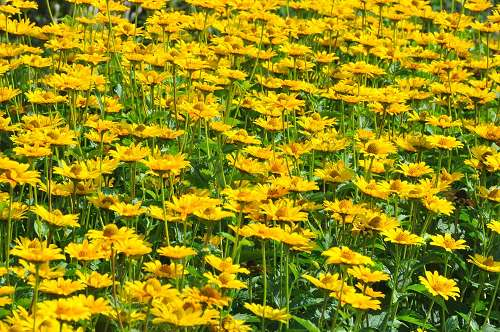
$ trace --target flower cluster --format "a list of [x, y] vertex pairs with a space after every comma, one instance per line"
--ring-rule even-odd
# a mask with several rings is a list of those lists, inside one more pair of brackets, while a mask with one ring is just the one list
[[[500, 279], [498, 203], [500, 199], [500, 128], [498, 124], [500, 85], [500, 5], [488, 0], [449, 1], [409, 0], [183, 0], [71, 0], [53, 1], [7, 0], [0, 3], [0, 331], [226, 331], [423, 330], [494, 330], [500, 328], [498, 307]], [[45, 25], [31, 22], [46, 9]]]

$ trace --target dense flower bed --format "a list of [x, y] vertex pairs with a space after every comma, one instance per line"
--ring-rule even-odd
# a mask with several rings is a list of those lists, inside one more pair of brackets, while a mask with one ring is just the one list
[[48, 25], [37, 26], [26, 17], [38, 9], [35, 1], [10, 0], [0, 3], [0, 332], [7, 331], [393, 331], [493, 331], [500, 328], [499, 286], [500, 274], [499, 168], [500, 7], [486, 0], [431, 3], [425, 0], [215, 0], [161, 1], [67, 0], [71, 14], [61, 18], [48, 11]]

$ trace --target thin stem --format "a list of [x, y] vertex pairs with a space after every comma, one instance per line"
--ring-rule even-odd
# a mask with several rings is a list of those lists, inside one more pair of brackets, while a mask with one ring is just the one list
[[265, 240], [262, 240], [261, 246], [262, 250], [262, 263], [263, 289], [263, 304], [264, 310], [261, 325], [261, 331], [264, 332], [265, 330], [265, 307], [267, 303], [267, 273], [266, 252], [266, 245]]
[[499, 288], [500, 282], [500, 273], [497, 273], [497, 279], [494, 292], [492, 297], [491, 301], [487, 314], [486, 314], [483, 326], [485, 326], [488, 322], [489, 324], [489, 318], [492, 311], [492, 309], [495, 303], [497, 303], [496, 300], [496, 296]]

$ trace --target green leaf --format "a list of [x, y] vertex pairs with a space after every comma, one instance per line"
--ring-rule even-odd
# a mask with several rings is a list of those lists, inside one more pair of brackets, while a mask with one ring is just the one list
[[0, 318], [2, 318], [2, 319], [9, 315], [10, 313], [11, 312], [5, 309], [0, 309]]
[[414, 315], [406, 314], [408, 315], [405, 315], [397, 316], [397, 319], [401, 321], [413, 324], [426, 329], [432, 329], [433, 327], [433, 325], [426, 323], [420, 318]]
[[302, 326], [307, 329], [308, 332], [321, 332], [319, 328], [310, 321], [305, 319], [300, 318], [296, 316], [292, 316], [292, 318]]
[[412, 290], [425, 296], [432, 300], [435, 300], [435, 303], [439, 305], [441, 308], [445, 310], [445, 312], [448, 312], [446, 305], [442, 297], [435, 297], [430, 294], [426, 289], [424, 285], [420, 284], [414, 284], [407, 287], [406, 290]]
[[225, 232], [221, 232], [220, 235], [225, 238], [229, 240], [234, 243], [236, 239], [235, 238], [234, 236], [230, 234]]
[[252, 247], [254, 246], [254, 242], [251, 241], [247, 239], [241, 239], [240, 244], [241, 247], [246, 246]]

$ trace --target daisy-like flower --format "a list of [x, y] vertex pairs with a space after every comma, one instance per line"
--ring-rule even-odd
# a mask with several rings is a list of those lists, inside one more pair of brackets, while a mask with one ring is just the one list
[[432, 272], [426, 271], [425, 276], [419, 276], [420, 281], [432, 295], [436, 296], [440, 296], [447, 300], [451, 297], [451, 298], [455, 298], [459, 296], [459, 289], [456, 285], [456, 282], [453, 280], [440, 275], [437, 271]]
[[164, 298], [173, 298], [178, 296], [178, 290], [174, 288], [168, 284], [162, 285], [158, 279], [154, 278], [151, 278], [145, 281], [138, 281], [140, 280], [130, 281], [126, 282], [124, 286], [125, 291], [129, 296], [138, 301], [142, 303], [147, 303], [153, 299]]
[[326, 264], [337, 264], [358, 265], [372, 265], [373, 263], [371, 258], [363, 255], [351, 250], [347, 247], [343, 246], [344, 247], [333, 247], [323, 252], [321, 256], [327, 256]]
[[236, 279], [237, 275], [225, 272], [220, 273], [219, 275], [215, 275], [210, 272], [207, 272], [202, 275], [207, 278], [209, 284], [217, 285], [219, 288], [236, 289], [247, 288], [247, 285], [241, 281]]
[[60, 249], [56, 245], [52, 244], [47, 244], [47, 241], [41, 241], [37, 239], [32, 240], [22, 237], [16, 240], [16, 245], [10, 252], [12, 255], [17, 256], [27, 261], [39, 264], [42, 263], [54, 260], [59, 260], [65, 258]]
[[40, 291], [45, 293], [52, 294], [67, 296], [78, 291], [85, 289], [86, 285], [82, 282], [78, 280], [74, 281], [67, 279], [62, 278], [58, 278], [54, 280], [45, 279], [40, 282], [39, 289]]
[[291, 318], [291, 314], [287, 313], [286, 309], [276, 309], [269, 306], [264, 306], [259, 304], [249, 303], [244, 303], [244, 307], [249, 310], [255, 315], [260, 317], [285, 323]]
[[426, 138], [428, 143], [429, 143], [432, 148], [436, 148], [448, 150], [451, 150], [455, 148], [459, 148], [463, 147], [463, 144], [454, 137], [441, 135], [433, 135]]
[[120, 241], [125, 241], [135, 236], [134, 230], [124, 227], [119, 228], [114, 224], [109, 224], [104, 226], [103, 230], [91, 230], [86, 234], [89, 239], [98, 241], [104, 244], [113, 243]]
[[77, 162], [68, 166], [65, 161], [61, 161], [61, 166], [54, 166], [54, 173], [58, 174], [76, 181], [90, 180], [99, 177], [100, 173], [99, 168], [95, 168], [85, 163], [81, 162]]
[[86, 239], [81, 243], [69, 243], [65, 248], [65, 252], [71, 257], [77, 260], [82, 261], [90, 261], [109, 257], [110, 253], [109, 251], [104, 249], [103, 246], [98, 243], [89, 243]]
[[378, 310], [382, 307], [380, 307], [381, 302], [379, 300], [371, 298], [370, 296], [358, 293], [348, 293], [342, 300], [349, 304], [354, 308], [363, 310], [367, 310], [369, 309], [374, 310]]
[[302, 211], [302, 206], [296, 206], [294, 202], [288, 199], [282, 199], [274, 202], [270, 200], [266, 203], [260, 205], [261, 213], [266, 216], [270, 220], [276, 221], [295, 222], [304, 221], [308, 220], [308, 213]]
[[425, 162], [420, 162], [418, 163], [414, 163], [402, 164], [401, 163], [400, 168], [397, 172], [404, 174], [405, 176], [412, 177], [419, 177], [433, 172], [432, 168], [428, 166]]
[[192, 248], [183, 246], [167, 246], [161, 248], [157, 251], [159, 255], [171, 258], [172, 259], [183, 259], [190, 256], [196, 255], [197, 251]]
[[144, 207], [141, 207], [142, 202], [140, 201], [134, 204], [130, 204], [122, 202], [116, 202], [109, 206], [109, 209], [116, 212], [119, 216], [129, 218], [138, 216], [143, 214], [148, 210]]
[[148, 262], [144, 263], [143, 271], [150, 273], [159, 278], [164, 278], [177, 279], [189, 273], [182, 264], [171, 263], [169, 264], [163, 264], [158, 260], [154, 260], [156, 261]]
[[366, 267], [362, 266], [356, 266], [349, 268], [347, 271], [350, 275], [364, 282], [365, 283], [373, 283], [381, 281], [385, 281], [389, 279], [389, 275], [387, 273], [380, 271], [373, 271], [370, 269]]
[[236, 274], [237, 273], [249, 274], [250, 272], [248, 269], [240, 267], [240, 265], [238, 264], [233, 264], [233, 261], [231, 257], [227, 257], [223, 259], [213, 255], [209, 255], [205, 256], [205, 261], [211, 266], [215, 269], [221, 272]]
[[385, 239], [383, 240], [398, 244], [407, 245], [418, 245], [423, 243], [423, 239], [419, 236], [408, 231], [400, 228], [393, 228], [395, 229], [390, 229], [383, 232]]
[[487, 224], [487, 227], [494, 232], [497, 232], [495, 233], [500, 234], [500, 222], [495, 220], [494, 220]]
[[365, 155], [365, 156], [378, 159], [387, 157], [388, 155], [396, 152], [396, 148], [391, 142], [384, 139], [373, 139], [363, 143], [359, 143], [357, 147], [361, 150], [359, 151]]
[[166, 323], [178, 326], [186, 327], [204, 325], [212, 325], [218, 323], [219, 315], [218, 311], [209, 307], [204, 309], [203, 303], [183, 301], [179, 298], [174, 298], [165, 303], [161, 301], [153, 301], [151, 313], [154, 316], [153, 323], [158, 324]]
[[447, 200], [434, 195], [426, 195], [422, 200], [423, 205], [429, 210], [435, 213], [440, 214], [449, 215], [453, 212], [455, 208], [451, 202]]
[[328, 163], [324, 168], [315, 170], [314, 175], [318, 177], [322, 180], [326, 182], [339, 183], [345, 182], [353, 178], [354, 173], [351, 169], [347, 168], [344, 161], [340, 160], [335, 163]]
[[139, 144], [135, 145], [136, 144], [132, 144], [128, 146], [115, 145], [115, 150], [110, 152], [110, 155], [118, 159], [123, 162], [135, 162], [145, 158], [150, 153], [149, 148], [143, 147]]
[[451, 252], [452, 250], [467, 249], [468, 247], [465, 240], [456, 240], [451, 236], [452, 235], [447, 233], [443, 235], [434, 235], [430, 237], [432, 241], [429, 243], [432, 245], [444, 248], [446, 251]]
[[31, 210], [43, 220], [47, 222], [52, 225], [59, 227], [79, 227], [78, 218], [78, 214], [69, 214], [63, 215], [60, 210], [56, 209], [49, 211], [44, 207], [40, 205], [35, 205]]
[[152, 171], [152, 173], [160, 176], [165, 177], [171, 174], [178, 174], [182, 170], [190, 166], [190, 162], [186, 160], [184, 154], [172, 155], [168, 154], [162, 155], [159, 153], [155, 153], [146, 159], [141, 161], [145, 165]]
[[320, 273], [317, 279], [316, 278], [307, 274], [302, 275], [303, 278], [307, 280], [313, 284], [318, 288], [320, 288], [331, 291], [338, 291], [342, 287], [343, 281], [339, 277], [339, 273], [330, 274], [332, 273]]
[[56, 318], [60, 320], [67, 321], [73, 321], [88, 320], [91, 316], [91, 310], [86, 306], [77, 298], [64, 298], [56, 300], [46, 301], [39, 303], [38, 306], [37, 312], [49, 312], [54, 313]]
[[482, 269], [487, 271], [496, 273], [500, 273], [500, 262], [494, 260], [492, 256], [488, 256], [488, 257], [477, 254], [474, 254], [474, 256], [469, 256], [468, 262], [469, 262], [477, 266]]
[[86, 274], [79, 270], [78, 271], [77, 269], [76, 274], [79, 278], [80, 281], [89, 287], [97, 289], [100, 288], [104, 288], [108, 287], [112, 285], [112, 281], [111, 277], [107, 274], [100, 274], [99, 272], [95, 271]]

